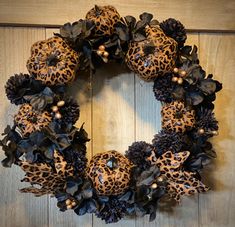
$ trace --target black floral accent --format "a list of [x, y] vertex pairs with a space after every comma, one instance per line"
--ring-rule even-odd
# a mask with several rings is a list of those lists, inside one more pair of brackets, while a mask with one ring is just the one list
[[187, 143], [187, 136], [181, 133], [174, 132], [170, 132], [166, 130], [162, 130], [157, 134], [155, 135], [153, 141], [152, 139], [152, 144], [155, 149], [155, 153], [157, 156], [158, 157], [162, 155], [164, 153], [168, 151], [177, 152], [181, 151], [185, 146]]
[[210, 109], [207, 109], [201, 108], [197, 110], [196, 114], [197, 118], [196, 120], [196, 124], [195, 126], [199, 129], [203, 129], [207, 135], [210, 134], [214, 135], [213, 134], [213, 132], [217, 132], [219, 127], [218, 126], [218, 121], [216, 120], [214, 112]]
[[210, 109], [214, 109], [214, 102], [216, 97], [216, 93], [222, 89], [222, 84], [216, 80], [213, 79], [213, 74], [209, 74], [207, 77], [205, 72], [199, 64], [198, 56], [197, 52], [197, 48], [195, 45], [194, 47], [188, 46], [184, 46], [181, 50], [179, 54], [179, 60], [178, 64], [180, 68], [180, 70], [184, 70], [186, 72], [186, 76], [183, 79], [183, 84], [176, 84], [173, 90], [172, 95], [173, 99], [185, 101], [186, 105], [190, 106], [194, 106], [196, 108], [201, 108], [201, 106]]
[[175, 83], [172, 82], [172, 79], [173, 75], [169, 73], [161, 77], [159, 77], [155, 79], [153, 88], [154, 94], [157, 100], [159, 101], [168, 103], [173, 101], [173, 98], [172, 93], [175, 87]]
[[62, 95], [60, 96], [56, 96], [53, 101], [53, 103], [52, 105], [56, 106], [59, 101], [63, 101], [66, 103], [61, 107], [59, 109], [59, 113], [60, 113], [62, 117], [61, 117], [60, 121], [66, 125], [67, 124], [75, 124], [77, 120], [78, 120], [80, 115], [80, 111], [78, 103], [73, 98], [69, 96]]
[[16, 75], [10, 77], [6, 83], [5, 88], [6, 94], [9, 100], [13, 103], [17, 105], [22, 104], [26, 102], [25, 96], [34, 94], [40, 92], [44, 87], [44, 85], [39, 81], [34, 80], [30, 75], [21, 73], [19, 74], [14, 74]]
[[187, 38], [186, 31], [183, 24], [179, 21], [172, 18], [170, 18], [160, 23], [160, 27], [164, 32], [167, 36], [171, 37], [177, 41], [179, 47], [182, 47], [184, 44]]
[[110, 223], [114, 223], [117, 222], [125, 216], [127, 204], [125, 201], [121, 201], [114, 197], [112, 198], [110, 198], [106, 204], [105, 202], [98, 212], [96, 212], [96, 216], [99, 218], [102, 218], [100, 219], [105, 220], [106, 224]]
[[153, 147], [149, 144], [143, 141], [139, 141], [141, 142], [135, 142], [130, 146], [126, 152], [126, 157], [132, 162], [136, 165], [140, 167], [140, 168], [144, 170], [149, 168], [151, 164], [150, 163], [147, 159], [151, 154], [153, 150]]

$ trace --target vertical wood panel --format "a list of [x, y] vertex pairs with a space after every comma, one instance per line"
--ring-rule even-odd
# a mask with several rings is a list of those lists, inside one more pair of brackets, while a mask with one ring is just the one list
[[[112, 150], [116, 150], [123, 153], [134, 140], [134, 73], [127, 73], [127, 69], [121, 67], [115, 64], [111, 65], [109, 64], [97, 71], [93, 78], [93, 93], [92, 132], [93, 155], [97, 153]], [[135, 220], [128, 219], [130, 220], [122, 220], [116, 224], [112, 224], [112, 226], [121, 227], [127, 226], [131, 227], [135, 227]], [[105, 226], [104, 222], [94, 216], [94, 227], [98, 227]]]
[[[84, 73], [82, 74], [78, 74], [76, 79], [73, 84], [69, 85], [68, 91], [71, 96], [76, 99], [80, 106], [80, 117], [76, 124], [77, 127], [81, 127], [82, 123], [85, 122], [84, 127], [90, 138], [91, 136], [91, 92], [90, 79], [88, 74]], [[74, 226], [91, 227], [92, 225], [92, 215], [78, 216], [71, 210], [64, 212], [60, 212], [56, 204], [57, 202], [55, 198], [51, 198], [49, 201], [49, 226], [52, 227], [76, 227]], [[53, 36], [53, 33], [58, 33], [58, 29], [46, 29], [46, 37], [48, 38]], [[87, 148], [88, 158], [92, 157], [91, 156], [91, 141], [87, 144]]]
[[91, 0], [87, 1], [81, 0], [58, 0], [54, 1], [42, 0], [0, 0], [0, 23], [4, 24], [5, 23], [29, 25], [61, 25], [69, 21], [72, 22], [85, 17], [87, 11], [91, 9], [95, 4], [100, 5], [108, 5], [110, 4], [116, 7], [121, 16], [132, 15], [137, 17], [144, 12], [149, 12], [154, 14], [159, 21], [172, 17], [181, 21], [188, 29], [205, 30], [224, 30], [235, 31], [235, 26], [234, 22], [235, 18], [235, 5], [233, 0], [151, 0], [128, 0], [130, 1], [122, 0]]
[[[160, 114], [161, 106], [160, 102], [155, 99], [153, 91], [153, 83], [145, 83], [136, 76], [136, 140], [138, 141], [143, 140], [151, 143], [153, 137], [161, 128], [161, 116]], [[188, 198], [184, 198], [182, 204], [175, 207], [173, 207], [172, 211], [166, 211], [163, 207], [159, 207], [156, 219], [154, 222], [149, 223], [149, 217], [138, 218], [136, 222], [136, 227], [143, 227], [147, 225], [151, 227], [158, 226], [170, 227], [174, 226], [181, 227], [198, 227], [198, 195]], [[198, 33], [193, 33], [188, 35], [187, 44], [190, 45], [199, 45], [198, 38]]]
[[[204, 170], [205, 180], [214, 190], [206, 194], [201, 194], [199, 198], [199, 212], [197, 196], [183, 199], [182, 205], [174, 207], [172, 212], [166, 212], [160, 209], [156, 221], [149, 223], [147, 217], [135, 220], [124, 220], [111, 226], [122, 227], [127, 225], [131, 227], [158, 226], [169, 227], [176, 226], [195, 227], [199, 226], [206, 227], [234, 226], [235, 220], [234, 212], [235, 208], [235, 169], [234, 165], [235, 155], [233, 149], [235, 145], [235, 126], [233, 121], [235, 114], [235, 100], [233, 96], [235, 89], [235, 82], [233, 78], [233, 68], [235, 64], [235, 36], [226, 34], [201, 34], [198, 42], [198, 34], [189, 34], [188, 43], [199, 45], [201, 63], [208, 73], [213, 73], [216, 79], [223, 81], [224, 89], [218, 96], [216, 103], [216, 115], [220, 122], [220, 135], [212, 141], [218, 153], [218, 158], [211, 167]], [[154, 134], [160, 130], [160, 103], [155, 100], [152, 90], [152, 83], [145, 83], [118, 65], [109, 64], [98, 70], [92, 81], [92, 90], [90, 85], [89, 74], [78, 75], [78, 79], [71, 87], [70, 92], [80, 102], [81, 112], [81, 119], [76, 123], [78, 127], [85, 121], [85, 128], [93, 139], [88, 145], [88, 157], [96, 153], [114, 149], [123, 153], [134, 140], [145, 140], [150, 143]], [[0, 226], [14, 227], [29, 226], [41, 227], [48, 226], [68, 227], [79, 226], [90, 227], [105, 226], [104, 222], [94, 217], [93, 222], [91, 214], [81, 217], [72, 212], [61, 213], [56, 206], [56, 199], [51, 199], [47, 203], [47, 197], [35, 198], [31, 195], [19, 193], [16, 189], [23, 186], [20, 180], [24, 174], [17, 168], [7, 169], [0, 167], [0, 190], [2, 194], [0, 201]], [[19, 72], [26, 72], [25, 64], [29, 54], [29, 49], [32, 43], [52, 35], [53, 29], [46, 29], [0, 28], [0, 73], [2, 86], [10, 75]], [[0, 125], [1, 129], [12, 122], [13, 116], [17, 109], [6, 100], [4, 89], [0, 89], [1, 94]], [[0, 158], [4, 158], [2, 152]]]
[[[24, 186], [20, 181], [23, 177], [23, 171], [19, 168], [15, 167], [11, 169], [0, 167], [0, 189], [1, 193], [0, 202], [0, 226], [8, 227], [29, 227], [48, 226], [48, 214], [47, 203], [48, 205], [47, 197], [35, 198], [33, 195], [20, 193], [17, 189], [21, 188]], [[21, 28], [0, 28], [0, 70], [1, 86], [0, 93], [1, 97], [0, 104], [0, 127], [2, 132], [7, 124], [12, 124], [14, 115], [18, 108], [10, 104], [5, 95], [4, 85], [9, 76], [14, 75], [14, 73], [27, 72], [26, 65], [27, 58], [29, 57], [31, 44], [39, 39], [43, 39], [45, 36], [45, 29]], [[2, 150], [0, 155], [1, 161], [4, 157]]]
[[216, 79], [223, 82], [223, 91], [217, 95], [216, 106], [215, 110], [216, 116], [219, 121], [219, 136], [213, 139], [213, 144], [217, 152], [218, 157], [209, 168], [206, 168], [205, 174], [206, 180], [213, 190], [206, 194], [200, 195], [199, 206], [199, 222], [200, 226], [215, 227], [225, 226], [230, 227], [234, 226], [235, 222], [235, 164], [234, 166], [235, 156], [234, 150], [235, 144], [235, 125], [234, 121], [235, 113], [235, 100], [234, 96], [235, 88], [234, 72], [235, 60], [235, 36], [226, 34], [200, 34], [200, 55], [201, 63], [208, 73], [213, 73]]

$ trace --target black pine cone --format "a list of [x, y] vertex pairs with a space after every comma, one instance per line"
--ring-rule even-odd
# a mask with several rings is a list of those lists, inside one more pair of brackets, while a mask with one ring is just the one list
[[184, 44], [187, 38], [186, 32], [184, 27], [182, 23], [179, 21], [172, 18], [170, 18], [160, 23], [160, 28], [163, 30], [166, 35], [172, 38], [177, 41], [179, 47], [183, 47]]
[[126, 156], [127, 158], [141, 169], [144, 170], [148, 169], [151, 165], [150, 161], [147, 160], [147, 158], [151, 155], [153, 148], [151, 145], [143, 141], [139, 141], [141, 142], [135, 142], [130, 146], [126, 152]]
[[153, 140], [152, 143], [153, 147], [156, 149], [155, 152], [156, 156], [158, 157], [160, 156], [167, 151], [171, 151], [175, 153], [178, 152], [184, 147], [185, 143], [185, 139], [183, 135], [184, 134], [173, 132], [168, 132], [164, 130], [162, 130], [157, 134], [155, 135]]
[[11, 102], [12, 103], [18, 105], [25, 103], [27, 101], [23, 98], [22, 94], [24, 94], [24, 90], [25, 90], [30, 80], [30, 76], [28, 74], [24, 74], [20, 73], [21, 74], [15, 74], [15, 75], [10, 77], [6, 83], [5, 88], [6, 95], [7, 97]]
[[154, 82], [153, 91], [157, 100], [162, 102], [166, 102], [168, 103], [173, 101], [173, 99], [172, 94], [175, 86], [172, 81], [172, 74], [170, 74], [168, 73], [161, 77], [156, 78]]
[[59, 110], [59, 111], [62, 116], [61, 120], [66, 124], [75, 124], [77, 120], [78, 120], [80, 115], [80, 111], [78, 103], [72, 97], [68, 97], [64, 96], [65, 97], [59, 97], [55, 98], [56, 103], [57, 102], [62, 100], [66, 102], [65, 103], [64, 106], [60, 107]]
[[103, 219], [101, 220], [105, 220], [106, 224], [110, 223], [114, 223], [117, 222], [125, 216], [127, 206], [126, 202], [122, 201], [120, 201], [116, 198], [111, 198], [108, 202], [103, 205], [102, 209], [98, 212], [96, 214], [97, 217]]

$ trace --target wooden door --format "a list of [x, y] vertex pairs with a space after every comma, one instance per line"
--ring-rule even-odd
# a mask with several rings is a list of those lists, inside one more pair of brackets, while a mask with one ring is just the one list
[[[58, 30], [59, 25], [69, 21], [73, 21], [84, 17], [85, 13], [96, 4], [113, 4], [123, 16], [130, 14], [136, 16], [145, 11], [153, 13], [157, 19], [161, 20], [173, 17], [180, 20], [189, 29], [188, 44], [194, 44], [198, 46], [202, 66], [209, 73], [213, 73], [215, 78], [223, 82], [223, 89], [216, 101], [216, 115], [220, 123], [220, 135], [213, 140], [218, 156], [211, 166], [204, 170], [207, 184], [211, 186], [213, 190], [206, 194], [185, 198], [181, 204], [171, 211], [161, 211], [154, 222], [148, 223], [148, 217], [123, 220], [113, 226], [142, 227], [146, 226], [175, 227], [210, 227], [235, 226], [235, 122], [235, 100], [234, 96], [235, 88], [234, 70], [235, 64], [235, 2], [231, 0], [134, 0], [125, 1], [121, 0], [92, 0], [88, 1], [78, 0], [17, 0], [0, 0], [0, 77], [1, 83], [0, 96], [0, 126], [1, 130], [13, 121], [13, 116], [18, 108], [8, 102], [3, 87], [7, 79], [15, 73], [27, 72], [25, 64], [28, 57], [30, 47], [34, 42], [49, 37]], [[151, 142], [154, 136], [160, 129], [160, 103], [155, 100], [152, 90], [153, 83], [143, 83], [134, 73], [127, 73], [125, 69], [115, 65], [109, 65], [105, 68], [100, 68], [92, 79], [85, 75], [80, 76], [71, 88], [71, 92], [79, 101], [81, 109], [81, 118], [77, 123], [78, 127], [84, 122], [91, 139], [87, 149], [89, 158], [96, 153], [114, 149], [124, 153], [134, 140], [145, 140]], [[22, 194], [16, 190], [22, 186], [20, 180], [24, 175], [17, 168], [7, 169], [0, 167], [0, 227], [73, 227], [77, 226], [86, 227], [100, 227], [106, 225], [93, 215], [79, 217], [69, 211], [64, 213], [58, 212], [55, 199], [47, 197], [37, 198], [27, 194]], [[0, 157], [4, 157], [2, 151]]]

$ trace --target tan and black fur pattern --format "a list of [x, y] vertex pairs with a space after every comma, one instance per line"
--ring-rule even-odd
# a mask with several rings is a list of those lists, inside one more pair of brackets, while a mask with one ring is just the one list
[[[32, 193], [36, 195], [34, 196], [41, 196], [47, 194], [53, 194], [57, 191], [59, 190], [63, 190], [65, 186], [65, 181], [66, 177], [71, 176], [73, 176], [74, 171], [72, 166], [67, 163], [64, 159], [64, 158], [60, 153], [55, 150], [54, 155], [55, 169], [50, 166], [49, 164], [45, 163], [31, 163], [24, 161], [20, 162], [19, 165], [26, 174], [24, 179], [21, 181], [25, 182], [29, 182], [32, 186], [30, 187], [24, 188], [19, 191], [26, 193]], [[38, 185], [42, 188], [34, 187], [34, 185]]]
[[162, 128], [167, 130], [169, 131], [180, 132], [182, 133], [189, 129], [193, 128], [195, 124], [195, 111], [191, 109], [187, 109], [184, 104], [184, 103], [179, 101], [175, 101], [170, 103], [163, 106], [162, 107], [161, 113], [162, 117]]
[[[125, 59], [127, 64], [130, 69], [139, 75], [139, 77], [145, 81], [152, 81], [157, 77], [172, 72], [175, 65], [176, 56], [177, 52], [177, 42], [173, 39], [166, 36], [162, 30], [158, 27], [154, 27], [146, 26], [146, 32], [147, 36], [146, 40], [135, 42], [134, 41], [129, 44], [129, 48]], [[150, 53], [146, 53], [145, 49], [147, 49], [150, 45], [151, 49], [152, 49]]]
[[33, 110], [33, 107], [29, 104], [22, 104], [20, 108], [14, 119], [21, 132], [23, 136], [27, 136], [34, 132], [34, 131], [39, 130], [39, 131], [43, 128], [47, 126], [48, 126], [52, 119], [52, 118], [49, 112], [45, 111], [41, 112]]
[[93, 21], [95, 23], [95, 27], [92, 34], [94, 35], [92, 36], [98, 36], [109, 35], [113, 34], [114, 30], [114, 26], [121, 18], [115, 7], [111, 6], [107, 5], [109, 6], [97, 6], [91, 9], [86, 15], [86, 19]]
[[[65, 84], [74, 80], [76, 72], [78, 68], [79, 60], [79, 54], [72, 49], [62, 38], [55, 36], [43, 41], [39, 41], [33, 44], [31, 48], [31, 56], [27, 62], [27, 68], [30, 73], [34, 76], [36, 80], [39, 80], [48, 85], [60, 85]], [[53, 64], [49, 63], [53, 61]]]
[[161, 176], [165, 178], [167, 183], [166, 187], [167, 193], [170, 197], [179, 202], [182, 195], [191, 195], [202, 192], [206, 192], [210, 189], [202, 183], [202, 182], [195, 178], [195, 173], [186, 171], [183, 168], [183, 164], [186, 160], [190, 154], [190, 152], [189, 151], [185, 151], [176, 153], [170, 152], [172, 151], [168, 151], [163, 154], [163, 155], [156, 159], [154, 152], [151, 153], [153, 154], [149, 157], [149, 161], [151, 161], [152, 165], [157, 165], [160, 170]]
[[[93, 186], [96, 190], [98, 194], [103, 195], [116, 195], [121, 194], [126, 191], [126, 190], [129, 186], [131, 166], [132, 166], [129, 160], [124, 156], [116, 151], [110, 151], [102, 153], [101, 153], [94, 156], [90, 162], [89, 167], [88, 165], [87, 173], [88, 177], [92, 180], [93, 184]], [[110, 169], [107, 165], [107, 161], [113, 157], [117, 159], [117, 168], [113, 169]]]

